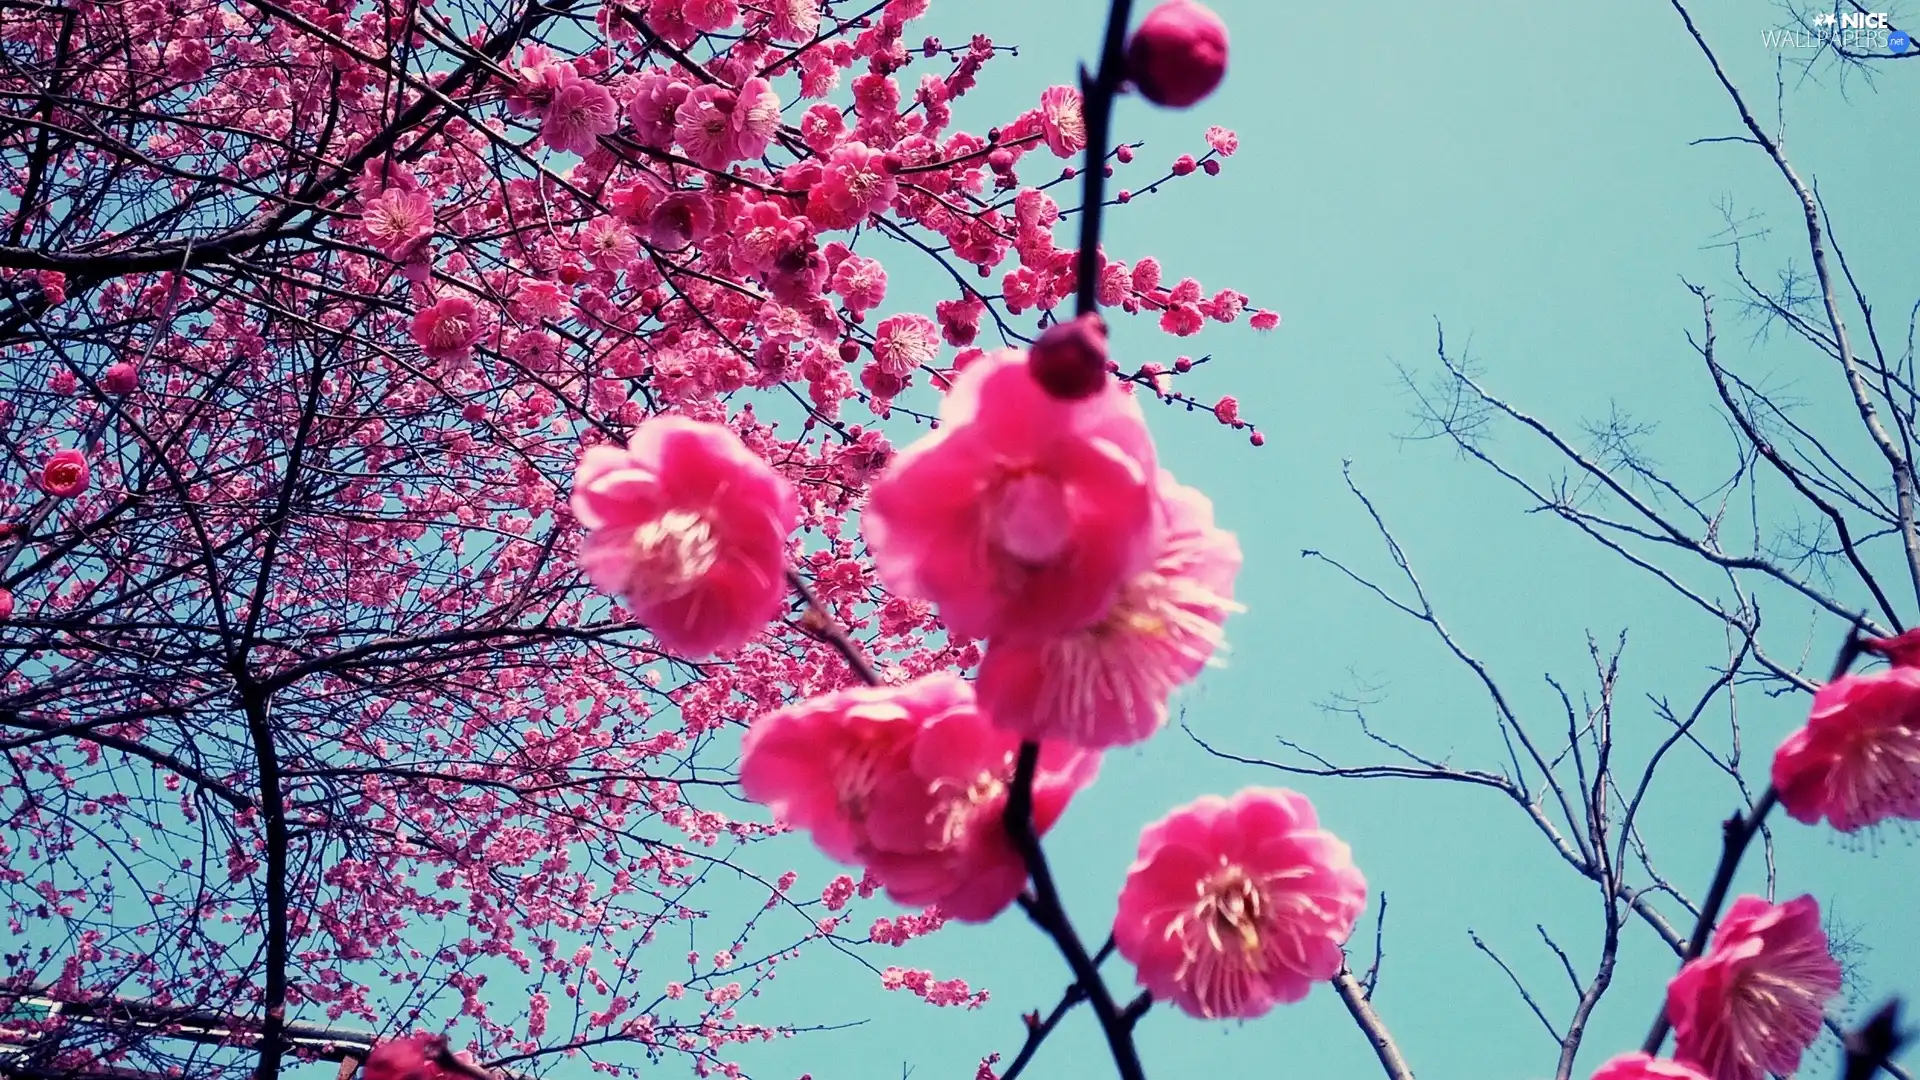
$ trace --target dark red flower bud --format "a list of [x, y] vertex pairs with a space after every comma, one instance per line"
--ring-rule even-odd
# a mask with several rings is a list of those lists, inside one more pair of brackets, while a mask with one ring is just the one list
[[1175, 108], [1187, 108], [1209, 95], [1219, 84], [1227, 70], [1228, 30], [1217, 14], [1193, 0], [1166, 0], [1145, 17], [1129, 42], [1127, 58], [1129, 75], [1142, 94], [1154, 103]]
[[1065, 400], [1079, 400], [1097, 393], [1108, 381], [1108, 357], [1106, 325], [1097, 314], [1088, 314], [1049, 327], [1034, 344], [1029, 355], [1029, 366], [1037, 382], [1053, 397]]

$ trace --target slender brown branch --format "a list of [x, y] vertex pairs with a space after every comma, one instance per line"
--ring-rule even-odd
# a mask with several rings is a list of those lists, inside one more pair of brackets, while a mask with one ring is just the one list
[[[1729, 817], [1723, 824], [1723, 847], [1720, 860], [1685, 950], [1680, 957], [1682, 967], [1701, 954], [1711, 934], [1730, 888], [1741, 858], [1753, 837], [1758, 834], [1766, 817], [1777, 802], [1777, 793], [1770, 785], [1746, 814]], [[1642, 1048], [1645, 1053], [1657, 1055], [1670, 1027], [1664, 1003]]]
[[1352, 1017], [1368, 1040], [1389, 1080], [1414, 1080], [1414, 1074], [1387, 1028], [1371, 1004], [1369, 992], [1344, 963], [1333, 979], [1332, 984]]
[[1040, 752], [1039, 743], [1025, 742], [1020, 749], [1014, 778], [1006, 804], [1004, 821], [1009, 837], [1023, 858], [1032, 881], [1032, 894], [1022, 897], [1022, 905], [1036, 925], [1054, 941], [1089, 1000], [1105, 1036], [1121, 1080], [1146, 1080], [1132, 1037], [1132, 1019], [1122, 1014], [1066, 913], [1034, 827], [1032, 817], [1032, 789]]

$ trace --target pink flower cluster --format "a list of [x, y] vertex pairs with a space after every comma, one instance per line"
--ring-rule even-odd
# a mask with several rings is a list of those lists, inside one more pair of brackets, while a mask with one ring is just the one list
[[510, 113], [539, 119], [541, 136], [552, 149], [584, 156], [597, 148], [599, 137], [616, 131], [619, 126], [619, 109], [611, 93], [604, 87], [581, 76], [572, 62], [556, 60], [545, 46], [529, 45], [523, 50], [518, 82], [508, 94], [507, 105]]
[[898, 592], [935, 603], [951, 632], [989, 642], [978, 689], [993, 722], [1030, 739], [1057, 739], [1092, 749], [1141, 742], [1165, 723], [1170, 691], [1198, 674], [1219, 643], [1241, 555], [1233, 535], [1215, 527], [1209, 500], [1161, 471], [1137, 400], [1103, 377], [1092, 392], [1063, 398], [1043, 383], [1055, 351], [1092, 352], [1104, 369], [1104, 336], [1081, 336], [1033, 355], [1008, 350], [979, 359], [961, 372], [942, 406], [940, 430], [899, 454], [871, 490], [864, 527], [880, 578]]

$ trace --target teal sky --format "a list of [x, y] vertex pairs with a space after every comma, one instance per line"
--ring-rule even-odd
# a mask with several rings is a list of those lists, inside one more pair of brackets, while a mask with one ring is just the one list
[[[1156, 112], [1134, 99], [1118, 109], [1117, 136], [1148, 143], [1123, 186], [1142, 186], [1215, 122], [1238, 130], [1243, 146], [1219, 177], [1192, 176], [1112, 216], [1107, 250], [1128, 262], [1147, 253], [1212, 288], [1236, 287], [1286, 316], [1276, 334], [1218, 326], [1180, 344], [1141, 324], [1116, 333], [1125, 364], [1210, 351], [1217, 360], [1184, 385], [1204, 401], [1230, 391], [1269, 437], [1261, 450], [1198, 414], [1151, 410], [1166, 465], [1210, 494], [1247, 553], [1229, 663], [1184, 696], [1188, 724], [1219, 747], [1270, 756], [1280, 735], [1355, 764], [1379, 757], [1314, 704], [1357, 682], [1381, 688], [1370, 714], [1384, 733], [1463, 766], [1499, 767], [1487, 700], [1427, 632], [1299, 552], [1314, 547], [1388, 580], [1393, 567], [1340, 475], [1344, 459], [1398, 534], [1444, 620], [1543, 732], [1565, 727], [1548, 673], [1577, 695], [1595, 687], [1586, 641], [1628, 635], [1616, 697], [1620, 745], [1635, 760], [1663, 731], [1648, 696], [1692, 702], [1723, 655], [1720, 627], [1547, 515], [1530, 515], [1516, 491], [1440, 444], [1402, 441], [1413, 425], [1395, 365], [1432, 373], [1436, 319], [1510, 401], [1573, 434], [1614, 406], [1651, 425], [1654, 458], [1695, 485], [1729, 460], [1730, 444], [1686, 335], [1699, 313], [1681, 278], [1732, 296], [1730, 255], [1712, 246], [1727, 206], [1775, 231], [1746, 254], [1758, 279], [1806, 261], [1790, 194], [1753, 146], [1688, 142], [1736, 132], [1737, 117], [1667, 2], [1278, 4], [1268, 0], [1213, 0], [1233, 31], [1233, 68], [1221, 92], [1189, 113]], [[1551, 1076], [1557, 1050], [1468, 930], [1506, 958], [1560, 1025], [1574, 996], [1535, 926], [1545, 926], [1584, 976], [1598, 953], [1598, 903], [1511, 805], [1481, 790], [1380, 781], [1299, 780], [1211, 759], [1173, 729], [1140, 748], [1109, 754], [1100, 783], [1081, 796], [1047, 843], [1071, 911], [1091, 943], [1101, 939], [1140, 827], [1179, 802], [1252, 784], [1285, 783], [1307, 793], [1354, 850], [1375, 891], [1355, 966], [1367, 963], [1378, 894], [1391, 897], [1378, 1007], [1423, 1080]], [[969, 1076], [981, 1055], [1018, 1048], [1023, 1010], [1050, 1007], [1069, 979], [1053, 948], [1015, 912], [988, 927], [960, 927], [869, 958], [966, 978], [994, 993], [988, 1008], [966, 1014], [879, 991], [870, 975], [825, 949], [784, 965], [758, 1005], [764, 1018], [864, 1026], [748, 1050], [741, 1059], [757, 1076], [859, 1080]], [[1876, 87], [1785, 71], [1787, 150], [1828, 200], [1854, 268], [1899, 331], [1920, 284], [1914, 258], [1917, 92], [1907, 70], [1884, 71]], [[1778, 828], [1780, 895], [1814, 892], [1830, 914], [1861, 928], [1858, 1005], [1920, 991], [1914, 847], [1898, 832], [1851, 844], [1788, 822]], [[1138, 1035], [1150, 1076], [1363, 1077], [1379, 1068], [1329, 988], [1256, 1022], [1204, 1024], [1155, 1008]], [[977, 128], [1028, 107], [1094, 49], [1105, 4], [1095, 0], [942, 0], [925, 30], [952, 41], [980, 31], [1021, 51], [992, 63], [959, 115]], [[1660, 866], [1682, 890], [1701, 895], [1735, 791], [1690, 758], [1655, 785], [1644, 820]], [[1648, 931], [1631, 927], [1616, 980], [1592, 1025], [1578, 1076], [1642, 1038], [1673, 962]], [[1761, 41], [1783, 12], [1758, 0], [1699, 0], [1693, 12], [1736, 82], [1771, 120], [1776, 56]], [[1828, 400], [1834, 373], [1807, 349], [1753, 341], [1724, 304], [1722, 359], [1806, 396], [1853, 456], [1868, 448]], [[1760, 788], [1773, 745], [1804, 717], [1805, 700], [1741, 696], [1749, 782]], [[1104, 1046], [1084, 1010], [1053, 1037], [1031, 1077], [1109, 1076]], [[1777, 596], [1769, 613], [1773, 649], [1823, 668], [1840, 632]], [[888, 309], [925, 309], [944, 294], [941, 274], [899, 262]], [[798, 837], [755, 854], [802, 870], [804, 892], [829, 872]], [[1534, 476], [1552, 466], [1536, 445], [1508, 436], [1497, 447]], [[1831, 1073], [1831, 1046], [1805, 1072]], [[1117, 988], [1132, 982], [1117, 960], [1107, 968]]]

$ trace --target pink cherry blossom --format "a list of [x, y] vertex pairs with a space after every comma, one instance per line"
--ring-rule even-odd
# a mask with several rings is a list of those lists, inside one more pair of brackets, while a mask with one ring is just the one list
[[761, 631], [777, 611], [785, 593], [785, 547], [799, 512], [793, 487], [726, 427], [675, 416], [655, 416], [639, 425], [625, 450], [605, 446], [589, 447], [574, 478], [572, 512], [591, 531], [581, 549], [581, 565], [596, 588], [625, 596], [637, 615], [666, 648], [690, 657], [735, 650]]
[[10, 619], [15, 609], [15, 599], [12, 591], [0, 587], [0, 623]]
[[1708, 1080], [1691, 1067], [1681, 1062], [1657, 1058], [1638, 1051], [1618, 1055], [1610, 1059], [1592, 1074], [1592, 1080]]
[[[937, 904], [944, 915], [965, 921], [986, 921], [1010, 904], [1026, 883], [1025, 865], [1008, 839], [1001, 819], [1019, 740], [992, 727], [977, 707], [971, 685], [943, 671], [896, 687], [852, 687], [758, 717], [742, 743], [741, 784], [747, 796], [768, 805], [778, 820], [809, 832], [823, 852], [839, 861], [866, 865], [896, 902], [913, 906]], [[1057, 820], [1073, 793], [1092, 781], [1098, 758], [1060, 745], [1042, 749], [1033, 790], [1035, 828], [1043, 834]]]
[[897, 377], [910, 376], [913, 371], [934, 361], [940, 349], [940, 340], [937, 326], [923, 315], [907, 313], [885, 319], [876, 327], [873, 351], [876, 365], [884, 372]]
[[1199, 1018], [1256, 1017], [1278, 1004], [1303, 1000], [1313, 983], [1330, 979], [1344, 963], [1342, 948], [1366, 902], [1366, 884], [1346, 844], [1320, 827], [1313, 807], [1303, 795], [1284, 789], [1249, 788], [1228, 799], [1210, 795], [1176, 809], [1146, 829], [1120, 895], [1113, 935], [1118, 952], [1137, 966], [1139, 983], [1158, 997]]
[[737, 0], [684, 0], [682, 9], [686, 23], [696, 30], [707, 33], [715, 33], [731, 29], [740, 17], [740, 6]]
[[1710, 1080], [1762, 1080], [1770, 1073], [1786, 1076], [1796, 1072], [1803, 1053], [1821, 1033], [1825, 1004], [1841, 990], [1841, 970], [1829, 950], [1817, 902], [1808, 895], [1777, 905], [1755, 896], [1743, 896], [1730, 905], [1705, 953], [1684, 966], [1669, 983], [1666, 1010], [1675, 1034], [1675, 1057], [1694, 1066]]
[[564, 80], [555, 88], [542, 114], [541, 136], [548, 146], [563, 152], [585, 155], [597, 149], [599, 136], [612, 133], [618, 128], [618, 108], [610, 92], [598, 84], [577, 77]]
[[823, 229], [847, 229], [859, 224], [871, 212], [884, 209], [895, 197], [896, 184], [885, 152], [851, 141], [834, 150], [826, 165], [822, 179], [807, 192], [806, 215]]
[[1842, 832], [1851, 832], [1890, 819], [1920, 820], [1920, 667], [1901, 660], [1905, 645], [1894, 647], [1896, 640], [1878, 644], [1896, 657], [1893, 667], [1872, 673], [1845, 675], [1825, 685], [1816, 693], [1806, 725], [1787, 737], [1775, 753], [1771, 780], [1783, 807], [1795, 819], [1811, 825], [1824, 818]]
[[756, 718], [743, 740], [739, 782], [746, 796], [767, 806], [779, 821], [810, 833], [815, 844], [830, 858], [858, 865], [867, 846], [866, 822], [874, 789], [883, 777], [907, 770], [913, 744], [926, 720], [950, 711], [973, 708], [973, 693], [964, 680], [942, 673], [892, 687], [856, 687], [809, 699]]
[[386, 191], [364, 205], [360, 226], [376, 247], [394, 261], [403, 261], [433, 235], [435, 223], [434, 203], [428, 194], [423, 191], [394, 188]]
[[675, 111], [675, 138], [688, 158], [705, 168], [717, 171], [724, 169], [735, 160], [736, 141], [732, 128], [732, 113], [738, 101], [737, 95], [725, 86], [705, 85], [691, 91]]
[[416, 313], [409, 327], [410, 336], [429, 358], [445, 363], [458, 364], [470, 358], [472, 349], [481, 339], [484, 333], [476, 306], [464, 296], [449, 296]]
[[979, 671], [978, 690], [984, 707], [999, 726], [1028, 738], [1046, 738], [1091, 748], [1133, 744], [1150, 736], [1166, 723], [1171, 691], [1197, 676], [1222, 640], [1221, 624], [1235, 607], [1231, 596], [1242, 553], [1233, 534], [1215, 527], [1211, 502], [1199, 491], [1179, 484], [1162, 470], [1157, 490], [1168, 521], [1164, 542], [1152, 568], [1131, 579], [1102, 621], [1088, 628], [1056, 638], [990, 642]]
[[617, 270], [625, 267], [634, 260], [639, 251], [639, 243], [625, 224], [611, 217], [596, 219], [582, 231], [579, 245], [581, 253], [597, 268]]
[[1147, 14], [1127, 45], [1128, 74], [1145, 97], [1159, 105], [1185, 109], [1206, 97], [1219, 85], [1227, 68], [1228, 36], [1224, 22], [1213, 11], [1193, 0], [1166, 0]]
[[672, 145], [676, 135], [677, 109], [687, 98], [690, 88], [687, 84], [659, 70], [647, 70], [635, 80], [627, 111], [634, 128], [634, 138], [643, 145], [657, 149], [665, 149]]
[[820, 0], [771, 0], [766, 6], [770, 11], [768, 33], [777, 40], [792, 43], [807, 41], [820, 31], [821, 24]]
[[1257, 310], [1251, 315], [1250, 322], [1251, 327], [1257, 331], [1270, 331], [1276, 329], [1280, 325], [1281, 319], [1279, 313], [1267, 310]]
[[936, 602], [950, 631], [965, 637], [1052, 636], [1088, 627], [1103, 618], [1124, 584], [1148, 565], [1157, 547], [1154, 452], [1137, 400], [1112, 386], [1080, 402], [1059, 401], [1038, 386], [1021, 352], [1008, 350], [972, 363], [957, 379], [941, 407], [941, 428], [899, 454], [871, 490], [863, 525], [880, 577], [902, 593]]
[[732, 142], [731, 157], [736, 160], [759, 158], [765, 152], [779, 130], [781, 101], [766, 78], [756, 76], [745, 81], [738, 90], [729, 120], [729, 131]]
[[1069, 86], [1052, 86], [1041, 94], [1040, 119], [1046, 144], [1055, 155], [1062, 158], [1073, 158], [1086, 148], [1088, 139], [1081, 91]]
[[878, 261], [851, 254], [837, 265], [831, 280], [832, 287], [843, 299], [849, 311], [864, 312], [877, 306], [884, 300], [888, 281], [884, 266]]
[[713, 231], [714, 215], [708, 199], [699, 192], [677, 191], [663, 198], [650, 213], [647, 224], [648, 241], [656, 247], [668, 251], [678, 251], [704, 239]]
[[[873, 790], [867, 824], [870, 848], [866, 861], [893, 901], [908, 906], [936, 904], [945, 915], [966, 922], [987, 922], [1011, 904], [1027, 883], [1027, 868], [1008, 836], [1003, 820], [1008, 788], [1014, 777], [1018, 739], [992, 726], [967, 693], [967, 705], [927, 719], [915, 741], [906, 770], [883, 775]], [[1043, 835], [1055, 823], [1074, 793], [1093, 781], [1099, 756], [1059, 744], [1043, 744], [1033, 785], [1033, 819], [1036, 832]]]
[[88, 488], [90, 480], [90, 470], [86, 456], [81, 450], [69, 448], [54, 452], [41, 467], [39, 480], [41, 488], [49, 494], [59, 498], [69, 498], [79, 495]]

